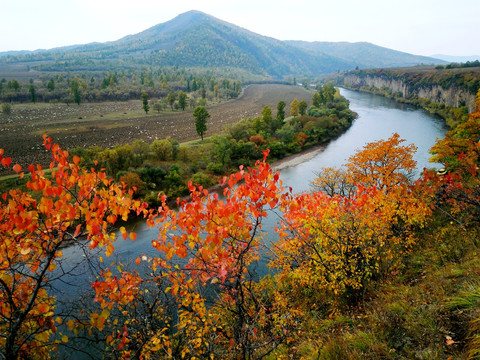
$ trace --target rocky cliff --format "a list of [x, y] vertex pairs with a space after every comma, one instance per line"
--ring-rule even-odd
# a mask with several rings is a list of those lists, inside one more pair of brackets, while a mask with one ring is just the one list
[[405, 98], [413, 96], [429, 99], [434, 102], [456, 107], [467, 106], [470, 113], [474, 108], [476, 92], [465, 86], [459, 86], [455, 84], [447, 84], [443, 85], [439, 84], [411, 82], [404, 78], [393, 77], [384, 74], [378, 75], [362, 74], [346, 73], [343, 78], [343, 84], [348, 87], [359, 89], [366, 86], [378, 89], [387, 90], [394, 95], [400, 95]]

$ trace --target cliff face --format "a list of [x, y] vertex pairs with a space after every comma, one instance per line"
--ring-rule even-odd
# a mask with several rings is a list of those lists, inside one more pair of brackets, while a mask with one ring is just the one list
[[373, 75], [359, 76], [355, 74], [345, 74], [344, 79], [344, 85], [353, 88], [359, 88], [363, 86], [368, 86], [380, 89], [388, 89], [392, 94], [399, 93], [405, 98], [412, 95], [428, 99], [434, 102], [456, 107], [467, 106], [470, 113], [475, 110], [475, 94], [470, 92], [468, 89], [456, 86], [445, 88], [440, 85], [417, 85], [413, 86], [408, 84], [402, 79], [396, 79], [385, 76], [375, 76]]

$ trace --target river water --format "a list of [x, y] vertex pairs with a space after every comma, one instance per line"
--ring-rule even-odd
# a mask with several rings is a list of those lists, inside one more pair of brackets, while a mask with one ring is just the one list
[[[419, 175], [424, 167], [439, 167], [429, 162], [429, 150], [438, 138], [443, 138], [446, 131], [443, 121], [431, 115], [427, 112], [408, 105], [399, 104], [389, 99], [375, 95], [357, 92], [341, 88], [341, 94], [350, 101], [350, 108], [358, 113], [358, 117], [344, 134], [329, 143], [324, 150], [311, 159], [298, 165], [281, 170], [281, 178], [285, 187], [291, 186], [294, 192], [308, 191], [317, 171], [322, 167], [338, 167], [345, 163], [355, 151], [362, 148], [366, 143], [388, 138], [396, 131], [407, 144], [412, 143], [418, 147], [415, 158]], [[149, 228], [144, 221], [139, 221], [132, 224], [129, 230], [137, 233], [137, 241], [123, 240], [118, 233], [113, 260], [120, 260], [125, 264], [134, 262], [136, 258], [144, 254], [148, 256], [158, 256], [158, 252], [151, 246], [151, 241], [156, 239], [158, 232], [157, 228]], [[84, 257], [83, 251], [75, 246], [63, 251], [67, 263], [73, 264], [81, 262]], [[82, 288], [88, 288], [95, 274], [86, 272], [84, 276], [77, 277], [75, 284]], [[56, 289], [67, 297], [77, 292], [72, 287], [61, 284]], [[273, 228], [278, 218], [271, 215], [263, 224], [263, 229], [267, 231]], [[264, 260], [258, 264], [258, 272], [261, 276], [268, 271]], [[270, 242], [275, 240], [273, 230]]]

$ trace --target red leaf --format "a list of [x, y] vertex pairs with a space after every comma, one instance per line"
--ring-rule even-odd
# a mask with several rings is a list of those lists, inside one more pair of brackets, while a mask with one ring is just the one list
[[10, 163], [11, 165], [12, 159], [7, 157], [8, 158], [3, 158], [2, 157], [1, 162], [4, 167], [9, 167]]

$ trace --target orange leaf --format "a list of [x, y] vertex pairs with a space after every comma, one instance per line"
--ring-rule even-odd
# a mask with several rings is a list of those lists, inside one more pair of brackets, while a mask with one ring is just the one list
[[45, 314], [46, 313], [50, 310], [50, 306], [48, 304], [42, 303], [43, 304], [39, 304], [37, 307], [38, 312], [41, 313]]
[[129, 235], [132, 240], [135, 241], [137, 236], [136, 233], [132, 232], [129, 234]]
[[122, 234], [123, 239], [126, 240], [128, 236], [127, 232], [126, 231], [125, 227], [121, 227], [120, 230]]
[[15, 164], [13, 167], [13, 170], [18, 174], [22, 169], [22, 168], [19, 164]]

